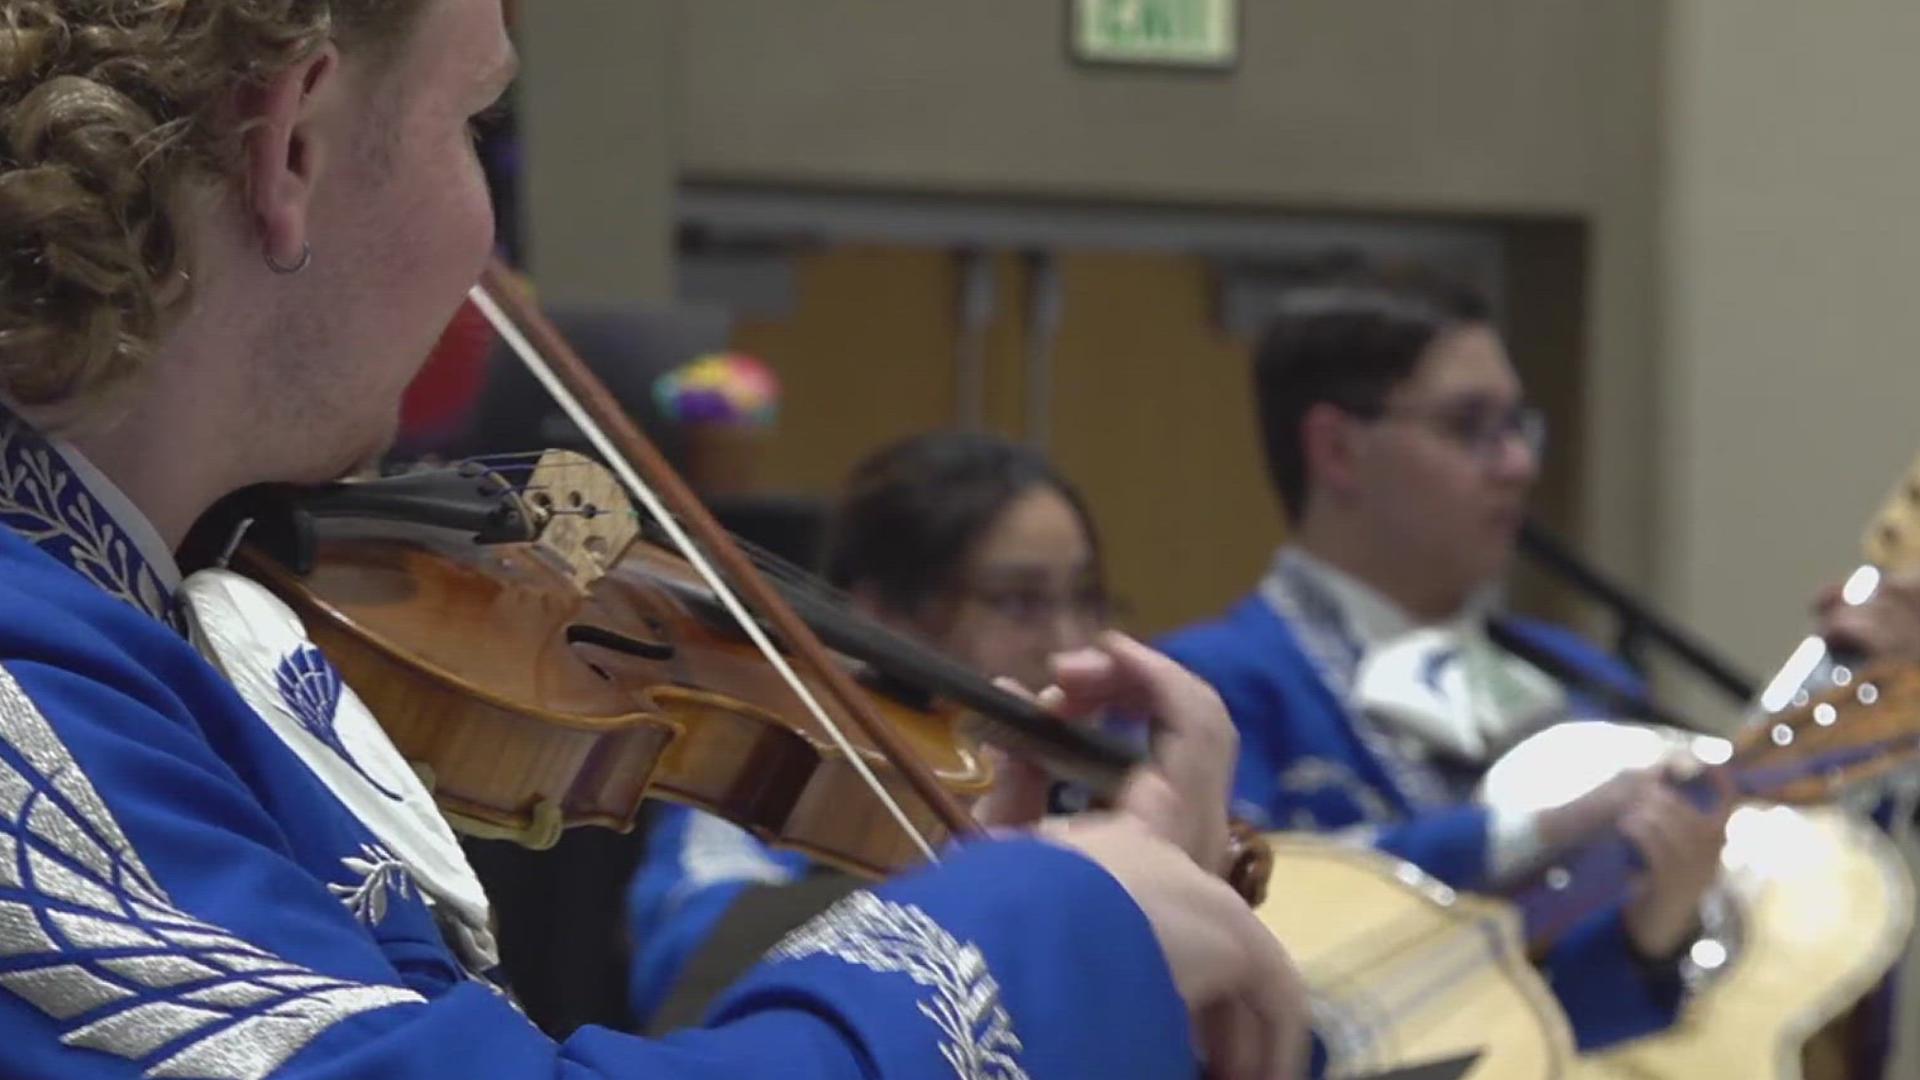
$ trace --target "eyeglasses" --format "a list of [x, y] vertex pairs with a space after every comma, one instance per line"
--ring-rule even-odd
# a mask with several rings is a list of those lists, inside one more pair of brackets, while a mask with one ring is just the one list
[[980, 605], [1005, 622], [1025, 628], [1045, 626], [1065, 613], [1087, 626], [1105, 626], [1115, 617], [1115, 602], [1104, 589], [1089, 587], [1063, 592], [1032, 586], [979, 584], [962, 586], [954, 591], [958, 597]]
[[1532, 457], [1538, 459], [1545, 450], [1547, 430], [1546, 416], [1537, 406], [1519, 405], [1502, 410], [1475, 404], [1452, 404], [1427, 408], [1413, 407], [1403, 408], [1348, 409], [1351, 414], [1370, 421], [1398, 420], [1423, 426], [1460, 447], [1485, 466], [1497, 463], [1512, 440], [1519, 439]]

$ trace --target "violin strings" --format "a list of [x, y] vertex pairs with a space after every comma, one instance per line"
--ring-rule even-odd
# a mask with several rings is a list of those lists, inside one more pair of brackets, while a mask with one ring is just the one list
[[[827, 582], [815, 573], [780, 555], [735, 533], [730, 532], [731, 539], [750, 558], [756, 568], [803, 590], [814, 598], [829, 604], [844, 605], [850, 599], [845, 592]], [[494, 463], [505, 458], [532, 459], [533, 464], [515, 465], [509, 467], [530, 472], [537, 470], [540, 453], [526, 452], [503, 455], [475, 457], [467, 460], [499, 470]], [[584, 460], [548, 465], [547, 469], [553, 471], [605, 469], [599, 462]], [[551, 513], [604, 512], [604, 508], [589, 503], [579, 508], [552, 507]], [[526, 492], [554, 490], [552, 485], [522, 484], [518, 489]], [[644, 520], [652, 519], [634, 508], [631, 513]]]
[[[800, 587], [828, 602], [846, 602], [847, 595], [806, 569], [735, 533], [729, 533], [733, 540], [759, 569]], [[586, 460], [548, 464], [543, 470], [539, 462], [545, 453], [528, 451], [476, 456], [465, 459], [464, 464], [478, 465], [509, 479], [516, 473], [530, 474], [539, 471], [598, 470], [606, 468], [600, 462]], [[605, 509], [591, 503], [575, 508], [555, 506], [547, 509], [549, 513], [591, 517]], [[542, 492], [558, 490], [553, 484], [517, 483], [514, 488], [521, 493]], [[633, 508], [634, 517], [647, 520], [648, 516]]]
[[[1077, 766], [1101, 769], [1112, 763], [1114, 748], [1094, 745], [1094, 737], [1047, 713], [1025, 698], [1007, 691], [922, 637], [884, 624], [850, 606], [847, 594], [810, 571], [744, 540], [741, 547], [763, 568], [801, 618], [842, 652], [863, 661], [883, 673], [959, 701], [988, 722], [1003, 743], [1043, 741], [1042, 752], [1067, 755]], [[1103, 789], [1116, 785], [1124, 765], [1096, 781]]]
[[511, 463], [518, 467], [521, 462], [537, 463], [545, 455], [545, 451], [514, 451], [475, 455], [464, 459], [462, 464], [471, 463], [493, 468], [497, 468], [504, 464]]
[[[591, 459], [548, 463], [542, 466], [546, 452], [523, 451], [471, 456], [461, 463], [478, 465], [503, 475], [503, 479], [512, 473], [583, 471], [606, 470], [607, 466]], [[805, 580], [812, 588], [831, 598], [844, 598], [844, 594], [834, 589], [809, 571], [761, 546], [730, 532], [730, 538], [753, 558], [757, 568], [786, 576], [796, 581]], [[522, 491], [555, 490], [551, 484], [521, 484], [516, 487]], [[645, 516], [635, 509], [635, 516]]]
[[932, 845], [877, 777], [841, 729], [773, 643], [700, 550], [672, 518], [657, 496], [613, 445], [610, 440], [485, 287], [476, 284], [470, 292], [471, 298], [533, 375], [589, 439], [625, 487], [654, 515], [739, 625], [844, 755], [854, 770], [931, 864], [940, 861]]
[[[849, 595], [814, 572], [751, 541], [729, 534], [758, 570], [763, 572], [810, 627], [834, 638], [838, 649], [886, 674], [959, 700], [1013, 741], [1022, 736], [1042, 738], [1050, 751], [1071, 753], [1079, 764], [1096, 764], [1101, 757], [1072, 726], [1044, 712], [1024, 698], [1006, 691], [925, 639], [885, 624], [851, 607]], [[605, 471], [607, 466], [590, 459], [541, 464], [545, 452], [513, 452], [466, 459], [508, 478], [515, 473], [529, 476], [534, 472]], [[672, 547], [671, 532], [652, 515], [625, 506], [654, 540]], [[590, 518], [613, 509], [589, 502], [577, 507], [547, 506], [550, 514]], [[519, 482], [515, 489], [523, 493], [555, 491], [557, 485]], [[724, 607], [709, 591], [704, 598]]]

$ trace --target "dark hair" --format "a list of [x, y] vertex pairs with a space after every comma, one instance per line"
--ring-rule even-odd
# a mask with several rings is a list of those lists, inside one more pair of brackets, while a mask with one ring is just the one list
[[1466, 286], [1414, 267], [1378, 268], [1350, 261], [1302, 276], [1284, 290], [1254, 353], [1255, 390], [1268, 471], [1288, 519], [1297, 522], [1304, 512], [1308, 492], [1301, 427], [1311, 406], [1324, 402], [1360, 415], [1376, 414], [1395, 385], [1409, 377], [1432, 342], [1445, 331], [1462, 325], [1488, 322], [1491, 312], [1485, 297]]
[[1038, 451], [997, 436], [960, 432], [938, 432], [911, 437], [882, 449], [855, 466], [829, 528], [825, 572], [830, 582], [843, 589], [870, 588], [885, 607], [900, 613], [915, 613], [926, 601], [953, 587], [969, 553], [1009, 504], [1036, 487], [1051, 488], [1070, 504], [1092, 547], [1097, 573], [1100, 561], [1098, 535], [1082, 494]]

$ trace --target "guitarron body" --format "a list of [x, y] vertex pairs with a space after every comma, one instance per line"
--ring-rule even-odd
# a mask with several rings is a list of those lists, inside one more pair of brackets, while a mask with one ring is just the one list
[[1478, 1054], [1463, 1080], [1549, 1080], [1571, 1076], [1575, 1059], [1568, 1025], [1552, 993], [1526, 956], [1515, 911], [1503, 902], [1455, 892], [1407, 864], [1369, 849], [1288, 833], [1270, 834], [1277, 888], [1257, 913], [1290, 952], [1309, 986], [1316, 1029], [1326, 1045], [1328, 1078], [1355, 1077]]
[[1691, 998], [1673, 1029], [1590, 1058], [1584, 1076], [1592, 1080], [1644, 1080], [1650, 1078], [1728, 1077], [1743, 1080], [1802, 1080], [1802, 1048], [1817, 1030], [1839, 1016], [1875, 985], [1901, 954], [1912, 923], [1913, 889], [1903, 860], [1887, 836], [1854, 815], [1834, 808], [1748, 807], [1731, 821], [1724, 882], [1740, 916], [1743, 943], [1726, 968]]

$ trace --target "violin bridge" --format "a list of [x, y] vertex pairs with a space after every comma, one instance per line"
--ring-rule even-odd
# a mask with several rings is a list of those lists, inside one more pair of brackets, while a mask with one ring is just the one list
[[544, 453], [528, 478], [524, 497], [540, 511], [546, 522], [536, 543], [581, 590], [600, 577], [640, 533], [639, 520], [618, 481], [610, 471], [585, 456], [571, 451], [555, 450]]

